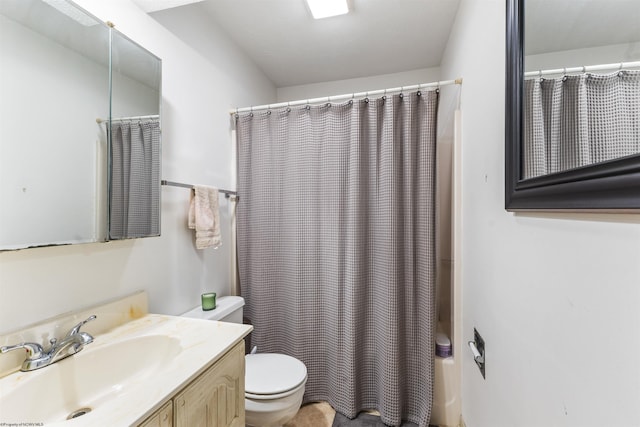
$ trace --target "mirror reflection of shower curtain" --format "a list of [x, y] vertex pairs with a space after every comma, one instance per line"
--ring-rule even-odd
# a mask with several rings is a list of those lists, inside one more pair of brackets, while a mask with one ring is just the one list
[[242, 198], [237, 208], [238, 259], [242, 294], [246, 300], [245, 313], [253, 325], [252, 342], [260, 351], [289, 354], [303, 361], [309, 370], [304, 401], [328, 401], [337, 411], [351, 418], [364, 409], [377, 409], [386, 425], [399, 425], [403, 420], [426, 426], [430, 418], [433, 388], [435, 311], [435, 205], [436, 121], [438, 94], [434, 91], [338, 104], [291, 108], [240, 114], [236, 121], [239, 166], [238, 188]]
[[158, 236], [160, 231], [160, 123], [154, 119], [143, 121], [130, 121], [114, 122], [111, 126], [112, 137], [111, 144], [109, 238], [118, 239]]
[[525, 79], [523, 110], [524, 129], [523, 148], [523, 179], [555, 173], [640, 153], [640, 71], [622, 71], [607, 75], [585, 74], [552, 79]]

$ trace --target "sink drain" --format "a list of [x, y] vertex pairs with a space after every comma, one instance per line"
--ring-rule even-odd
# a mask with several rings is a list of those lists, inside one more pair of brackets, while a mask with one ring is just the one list
[[86, 408], [81, 408], [75, 411], [74, 411], [67, 416], [67, 420], [71, 420], [72, 419], [77, 418], [91, 412], [92, 409], [88, 407], [84, 407]]

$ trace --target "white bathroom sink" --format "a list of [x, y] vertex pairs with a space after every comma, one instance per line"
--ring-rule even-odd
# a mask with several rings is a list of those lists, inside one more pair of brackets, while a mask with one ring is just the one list
[[122, 395], [126, 391], [143, 383], [153, 376], [163, 371], [182, 350], [179, 339], [165, 335], [147, 335], [131, 338], [127, 338], [93, 348], [91, 343], [80, 352], [54, 364], [34, 371], [14, 374], [20, 376], [14, 383], [10, 392], [0, 399], [0, 421], [10, 423], [42, 423], [46, 424], [64, 421], [74, 414], [79, 417]]
[[[188, 384], [241, 340], [252, 328], [247, 325], [226, 323], [155, 314], [147, 314], [100, 334], [94, 335], [94, 341], [78, 353], [54, 364], [31, 372], [15, 372], [0, 378], [0, 424], [38, 425], [70, 427], [87, 426], [121, 426], [138, 425], [157, 410], [166, 399]], [[79, 417], [67, 420], [77, 410]]]

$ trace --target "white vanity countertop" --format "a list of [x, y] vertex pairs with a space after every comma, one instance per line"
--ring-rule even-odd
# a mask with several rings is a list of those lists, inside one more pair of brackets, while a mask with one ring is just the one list
[[[185, 386], [239, 342], [252, 330], [252, 326], [153, 314], [148, 314], [119, 326], [106, 333], [94, 335], [94, 342], [88, 345], [80, 352], [50, 366], [31, 372], [17, 372], [0, 379], [0, 422], [28, 422], [38, 425], [91, 426], [129, 426], [142, 422], [176, 392]], [[91, 361], [96, 361], [95, 372], [96, 377], [107, 378], [107, 391], [100, 396], [89, 396], [85, 403], [82, 396], [70, 396], [73, 406], [85, 404], [93, 411], [72, 420], [65, 420], [67, 413], [79, 408], [61, 408], [61, 421], [50, 423], [34, 414], [40, 399], [34, 397], [29, 403], [35, 411], [29, 411], [31, 419], [6, 420], [2, 414], [16, 407], [11, 402], [11, 393], [20, 396], [20, 388], [43, 381], [46, 386], [49, 377], [54, 383], [47, 389], [47, 394], [84, 394], [72, 384], [66, 384], [66, 375], [73, 377], [78, 372], [86, 372]], [[127, 358], [136, 360], [129, 365], [142, 365], [144, 374], [138, 375], [135, 371], [122, 381], [118, 379], [128, 367]], [[112, 385], [109, 379], [110, 370], [114, 372]], [[91, 382], [85, 373], [81, 381]], [[65, 387], [60, 387], [56, 382], [62, 379]], [[93, 368], [89, 368], [89, 377], [93, 374]], [[56, 391], [56, 387], [66, 389]], [[81, 361], [75, 358], [86, 358]]]

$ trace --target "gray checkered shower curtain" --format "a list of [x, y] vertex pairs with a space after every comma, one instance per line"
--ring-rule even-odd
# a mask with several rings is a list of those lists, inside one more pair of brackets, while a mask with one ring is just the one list
[[523, 179], [559, 172], [634, 154], [640, 153], [640, 71], [622, 71], [606, 75], [585, 74], [554, 79], [531, 79], [525, 81], [523, 117], [524, 122], [523, 165]]
[[122, 239], [153, 236], [160, 235], [160, 125], [157, 120], [150, 120], [115, 122], [111, 125], [110, 181], [109, 216], [109, 239]]
[[435, 271], [435, 180], [437, 91], [427, 91], [376, 99], [239, 114], [236, 123], [239, 156], [238, 257], [241, 288], [246, 301], [245, 313], [253, 325], [252, 343], [262, 352], [280, 352], [302, 359], [309, 371], [304, 401], [328, 401], [335, 409], [351, 418], [363, 409], [378, 409], [385, 423], [398, 426], [404, 419], [426, 427], [429, 421], [432, 402]]

